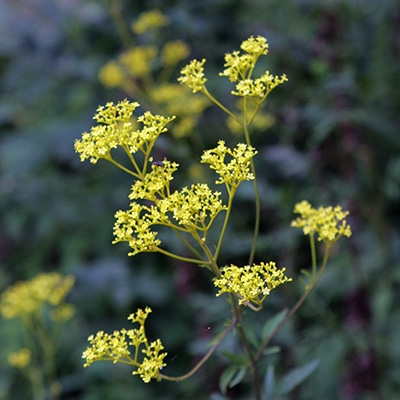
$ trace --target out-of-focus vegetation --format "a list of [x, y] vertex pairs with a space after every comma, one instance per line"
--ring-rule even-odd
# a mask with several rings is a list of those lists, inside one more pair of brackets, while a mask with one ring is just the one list
[[[150, 254], [128, 258], [125, 245], [111, 246], [114, 211], [127, 206], [130, 178], [103, 162], [95, 166], [80, 163], [73, 149], [74, 140], [92, 125], [92, 116], [98, 105], [128, 97], [122, 90], [102, 88], [98, 80], [98, 69], [127, 49], [131, 24], [141, 12], [157, 7], [172, 20], [164, 35], [146, 39], [161, 47], [161, 41], [183, 39], [191, 46], [191, 57], [206, 58], [210, 77], [223, 69], [223, 53], [236, 49], [241, 41], [254, 33], [267, 37], [270, 44], [269, 70], [287, 75], [290, 81], [274, 92], [268, 102], [266, 110], [275, 123], [252, 139], [259, 152], [256, 161], [261, 174], [262, 212], [261, 235], [256, 256], [257, 261], [275, 259], [295, 277], [310, 264], [307, 245], [289, 226], [294, 204], [305, 197], [314, 204], [340, 204], [351, 211], [352, 238], [338, 250], [316, 291], [274, 342], [282, 351], [265, 359], [278, 379], [294, 367], [319, 359], [318, 368], [289, 398], [296, 399], [396, 399], [400, 390], [400, 220], [398, 216], [400, 201], [400, 70], [400, 7], [395, 0], [371, 1], [341, 0], [201, 1], [76, 1], [8, 0], [0, 3], [0, 292], [17, 281], [31, 278], [39, 273], [53, 271], [77, 276], [75, 287], [69, 299], [77, 310], [60, 345], [57, 361], [63, 399], [220, 399], [218, 383], [223, 357], [201, 369], [195, 377], [179, 384], [162, 382], [145, 385], [127, 369], [103, 363], [83, 370], [81, 356], [88, 334], [100, 330], [113, 331], [129, 324], [125, 317], [145, 303], [154, 309], [148, 326], [149, 336], [161, 337], [169, 355], [166, 361], [171, 375], [185, 373], [206, 350], [208, 341], [218, 333], [226, 315], [225, 304], [215, 297], [206, 272], [190, 265], [175, 263]], [[230, 140], [224, 114], [212, 106], [205, 111], [192, 135], [177, 142], [171, 134], [159, 151], [187, 168], [189, 176], [183, 178], [185, 185], [199, 172], [191, 165], [205, 149], [215, 146], [216, 138]], [[24, 376], [7, 364], [7, 355], [18, 348], [21, 334], [16, 324], [2, 320], [0, 327], [0, 399], [30, 398]], [[223, 256], [228, 262], [244, 263], [252, 236], [252, 193], [242, 190]], [[285, 307], [292, 305], [300, 291], [299, 282], [274, 293], [262, 314], [265, 319]], [[225, 80], [216, 78], [211, 87], [220, 96], [231, 91]], [[229, 398], [246, 398], [246, 384], [230, 390]], [[259, 314], [255, 315], [254, 326], [261, 325]], [[233, 345], [227, 339], [224, 350]]]

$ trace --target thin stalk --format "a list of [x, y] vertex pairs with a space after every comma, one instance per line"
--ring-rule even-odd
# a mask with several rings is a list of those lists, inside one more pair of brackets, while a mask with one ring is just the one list
[[211, 266], [211, 263], [208, 261], [200, 259], [194, 259], [177, 255], [169, 252], [166, 250], [157, 247], [156, 251], [169, 257], [180, 261], [201, 265]]
[[236, 327], [240, 337], [242, 343], [248, 356], [249, 360], [249, 364], [252, 370], [252, 375], [255, 394], [255, 400], [261, 400], [260, 384], [259, 379], [258, 366], [256, 358], [255, 358], [249, 342], [245, 333], [242, 326], [241, 321], [240, 311], [234, 294], [229, 293], [233, 313], [238, 322]]
[[114, 0], [106, 0], [106, 4], [109, 13], [117, 29], [118, 33], [125, 48], [129, 48], [132, 44], [132, 38], [130, 30], [124, 18], [121, 10], [122, 8], [122, 2]]
[[192, 370], [185, 374], [177, 377], [172, 377], [167, 375], [161, 374], [159, 375], [161, 379], [179, 382], [190, 377], [198, 371], [212, 355], [227, 335], [233, 328], [236, 325], [237, 321], [235, 317], [227, 328], [219, 338], [218, 340], [206, 354], [196, 365]]
[[231, 117], [241, 125], [242, 125], [242, 121], [234, 114], [229, 110], [213, 96], [210, 94], [206, 87], [204, 87], [203, 92], [209, 99], [227, 114]]
[[265, 340], [255, 356], [255, 360], [258, 361], [262, 355], [265, 349], [272, 339], [277, 333], [289, 320], [291, 318], [304, 302], [311, 292], [315, 287], [318, 283], [324, 271], [328, 261], [329, 255], [330, 246], [326, 245], [325, 253], [323, 259], [321, 266], [315, 277], [313, 274], [313, 280], [299, 299], [288, 313], [284, 319]]
[[[260, 225], [260, 218], [261, 212], [259, 191], [257, 181], [256, 171], [254, 161], [255, 160], [251, 159], [251, 171], [254, 176], [253, 184], [254, 188], [255, 200], [255, 218], [253, 238], [248, 264], [250, 265], [253, 263], [255, 255]], [[244, 133], [247, 145], [251, 146], [250, 134], [249, 133], [247, 121], [246, 122], [247, 116], [247, 100], [248, 99], [244, 98], [244, 106], [243, 119]]]
[[219, 254], [225, 234], [227, 227], [232, 207], [233, 200], [236, 190], [237, 189], [233, 189], [232, 192], [227, 188], [229, 196], [227, 208], [225, 217], [223, 225], [218, 242], [214, 255], [213, 259], [216, 261], [218, 258]]

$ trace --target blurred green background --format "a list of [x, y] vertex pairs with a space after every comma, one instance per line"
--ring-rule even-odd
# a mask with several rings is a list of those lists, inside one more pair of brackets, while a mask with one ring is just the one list
[[[239, 48], [240, 43], [251, 35], [264, 35], [271, 45], [265, 66], [275, 74], [287, 73], [289, 81], [271, 93], [266, 109], [276, 121], [270, 129], [254, 135], [262, 201], [261, 234], [256, 258], [286, 266], [290, 276], [296, 278], [310, 263], [307, 239], [289, 227], [295, 202], [306, 199], [316, 205], [340, 204], [351, 212], [352, 237], [339, 243], [319, 287], [284, 330], [273, 341], [282, 351], [264, 362], [275, 366], [277, 375], [318, 358], [319, 368], [286, 399], [396, 400], [400, 395], [400, 6], [397, 0], [277, 0], [129, 1], [117, 0], [108, 2], [129, 27], [141, 12], [157, 7], [172, 20], [162, 40], [183, 39], [193, 48], [190, 58], [207, 58], [206, 70], [210, 90], [228, 104], [233, 104], [229, 83], [216, 75], [223, 69], [223, 55]], [[206, 271], [147, 253], [129, 259], [125, 244], [111, 245], [115, 210], [127, 208], [130, 178], [107, 163], [81, 163], [73, 148], [73, 141], [92, 126], [92, 117], [98, 105], [126, 98], [126, 92], [104, 89], [98, 81], [98, 69], [123, 51], [123, 43], [105, 2], [85, 0], [3, 0], [0, 4], [0, 292], [16, 281], [30, 278], [43, 271], [73, 273], [78, 279], [70, 300], [78, 309], [61, 346], [57, 363], [63, 390], [62, 399], [100, 400], [151, 399], [223, 399], [218, 390], [219, 373], [227, 362], [220, 353], [191, 379], [180, 383], [144, 383], [127, 368], [102, 362], [83, 370], [81, 354], [91, 333], [129, 327], [128, 314], [148, 304], [154, 309], [148, 320], [149, 337], [160, 337], [168, 352], [166, 374], [183, 375], [206, 350], [208, 341], [217, 334], [229, 315], [227, 303], [216, 296]], [[207, 109], [193, 135], [177, 143], [170, 134], [162, 151], [186, 168], [219, 138], [230, 140], [223, 113], [214, 107]], [[252, 231], [252, 200], [246, 186], [240, 193], [221, 262], [245, 263]], [[18, 372], [7, 365], [6, 355], [19, 347], [18, 325], [0, 320], [0, 399], [29, 399], [28, 384]], [[279, 310], [294, 304], [302, 289], [298, 280], [273, 294], [263, 313], [248, 317], [256, 327]], [[246, 384], [231, 390], [226, 398], [236, 399], [249, 398]], [[224, 342], [223, 349], [232, 349], [232, 338]], [[181, 182], [187, 184], [194, 177], [182, 177]]]

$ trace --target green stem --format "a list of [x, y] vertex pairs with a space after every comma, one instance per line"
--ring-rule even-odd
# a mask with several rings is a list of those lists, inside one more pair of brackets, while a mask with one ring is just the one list
[[210, 262], [200, 259], [194, 259], [177, 255], [178, 254], [171, 253], [166, 250], [157, 247], [155, 251], [156, 251], [167, 256], [168, 257], [181, 261], [195, 264], [199, 265], [203, 265], [210, 266], [211, 264]]
[[324, 271], [328, 261], [329, 255], [330, 246], [326, 244], [325, 252], [321, 266], [318, 272], [315, 276], [313, 274], [313, 280], [299, 299], [288, 313], [284, 319], [265, 340], [256, 355], [255, 360], [258, 361], [262, 355], [264, 351], [272, 339], [280, 330], [290, 319], [300, 307], [318, 283]]
[[105, 2], [109, 13], [117, 29], [118, 33], [125, 48], [129, 48], [132, 44], [132, 37], [128, 26], [123, 16], [122, 9], [122, 2], [115, 0], [106, 0]]
[[203, 92], [209, 99], [227, 114], [231, 117], [237, 122], [241, 125], [242, 125], [242, 121], [234, 114], [229, 110], [213, 96], [210, 94], [206, 87], [204, 87]]
[[215, 261], [218, 259], [219, 253], [221, 249], [222, 243], [224, 238], [228, 223], [232, 207], [233, 199], [235, 195], [236, 189], [232, 189], [232, 191], [231, 192], [227, 186], [227, 190], [229, 195], [228, 204], [224, 221], [223, 225], [218, 242], [214, 255], [213, 260]]
[[[253, 159], [251, 159], [251, 171], [254, 176], [253, 184], [255, 197], [255, 220], [253, 238], [251, 250], [248, 264], [252, 265], [255, 255], [260, 225], [260, 220], [261, 212], [259, 191], [257, 182], [257, 178], [255, 165]], [[244, 109], [243, 114], [243, 119], [244, 133], [247, 145], [251, 146], [250, 134], [249, 133], [247, 120], [247, 98], [245, 97], [243, 101], [243, 105]]]
[[178, 382], [188, 378], [197, 372], [205, 363], [211, 356], [215, 351], [227, 335], [233, 328], [238, 321], [234, 318], [230, 324], [220, 337], [219, 337], [217, 341], [201, 360], [197, 363], [195, 367], [187, 373], [183, 375], [176, 377], [172, 377], [167, 375], [161, 374], [159, 375], [161, 379]]
[[252, 370], [252, 375], [255, 394], [255, 400], [261, 400], [260, 384], [259, 379], [258, 366], [256, 358], [255, 358], [249, 342], [246, 335], [241, 323], [241, 319], [240, 310], [237, 303], [237, 300], [234, 295], [235, 294], [229, 293], [230, 299], [232, 306], [232, 310], [236, 320], [239, 322], [236, 327], [240, 337], [242, 343], [248, 356], [249, 360], [249, 364]]

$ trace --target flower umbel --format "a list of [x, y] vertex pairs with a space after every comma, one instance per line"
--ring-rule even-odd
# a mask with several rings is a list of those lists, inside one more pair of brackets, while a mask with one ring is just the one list
[[208, 81], [206, 80], [203, 67], [206, 61], [204, 58], [200, 61], [194, 59], [186, 66], [180, 71], [182, 76], [178, 78], [179, 82], [186, 85], [193, 90], [193, 94], [199, 91], [205, 91], [205, 83]]
[[320, 207], [317, 209], [313, 208], [309, 202], [305, 200], [296, 204], [294, 208], [294, 213], [301, 215], [291, 222], [291, 226], [294, 227], [302, 228], [305, 235], [312, 235], [316, 232], [318, 241], [323, 241], [327, 244], [330, 245], [334, 243], [342, 236], [350, 237], [352, 233], [351, 228], [348, 224], [345, 218], [349, 215], [349, 211], [343, 211], [341, 206], [331, 207]]
[[214, 280], [214, 285], [220, 289], [216, 296], [219, 296], [224, 293], [236, 293], [239, 297], [239, 304], [244, 305], [249, 305], [251, 303], [261, 308], [263, 303], [271, 290], [284, 283], [293, 280], [284, 275], [286, 268], [277, 269], [275, 262], [263, 263], [250, 265], [240, 267], [233, 265], [222, 268], [221, 277]]
[[[133, 117], [134, 110], [140, 106], [138, 102], [132, 102], [124, 100], [115, 104], [111, 102], [107, 103], [105, 107], [101, 105], [97, 110], [97, 114], [93, 117], [100, 125], [92, 127], [89, 133], [83, 132], [81, 140], [76, 140], [74, 145], [76, 152], [80, 154], [81, 162], [89, 158], [92, 163], [96, 163], [100, 158], [112, 160], [111, 151], [119, 146], [131, 157], [131, 155], [140, 151], [147, 156], [153, 145], [160, 134], [167, 131], [166, 125], [175, 118], [173, 117], [164, 117], [160, 115], [154, 115], [149, 112], [146, 112], [135, 120]], [[139, 122], [143, 125], [142, 129], [136, 129]]]
[[18, 282], [6, 290], [1, 296], [0, 311], [3, 317], [7, 319], [18, 318], [27, 319], [36, 318], [40, 313], [43, 307], [48, 306], [52, 307], [52, 312], [51, 317], [57, 321], [70, 319], [73, 314], [73, 306], [64, 303], [66, 297], [73, 287], [75, 280], [73, 275], [65, 276], [55, 273], [42, 273], [30, 280]]
[[227, 148], [224, 141], [220, 140], [217, 147], [204, 152], [201, 158], [201, 162], [209, 164], [211, 169], [215, 170], [220, 177], [216, 182], [216, 184], [225, 184], [229, 187], [235, 189], [238, 187], [241, 182], [246, 181], [253, 180], [254, 176], [250, 171], [251, 160], [258, 152], [251, 146], [241, 143], [240, 143], [233, 149]]
[[[113, 363], [121, 363], [131, 365], [138, 368], [131, 373], [134, 375], [139, 375], [146, 384], [153, 379], [160, 380], [160, 370], [166, 366], [164, 359], [168, 353], [161, 351], [165, 349], [159, 339], [149, 343], [144, 327], [147, 316], [151, 311], [151, 307], [146, 307], [145, 310], [139, 309], [128, 317], [133, 323], [140, 324], [138, 328], [128, 330], [122, 329], [111, 334], [100, 331], [95, 335], [89, 336], [88, 341], [91, 345], [83, 352], [82, 356], [85, 360], [84, 367], [89, 367], [93, 362], [103, 360], [113, 361]], [[132, 354], [130, 350], [131, 345], [134, 349]], [[144, 357], [140, 357], [143, 353]]]

